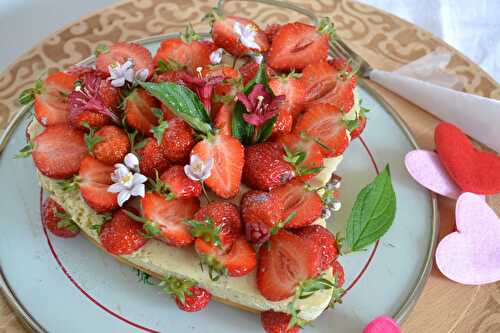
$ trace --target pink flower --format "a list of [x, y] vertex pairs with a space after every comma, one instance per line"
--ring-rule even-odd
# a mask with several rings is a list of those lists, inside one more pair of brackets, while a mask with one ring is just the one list
[[283, 95], [277, 96], [273, 98], [271, 94], [268, 92], [263, 84], [256, 84], [248, 95], [244, 95], [242, 92], [237, 93], [236, 97], [245, 107], [247, 113], [243, 114], [243, 117], [246, 122], [257, 127], [259, 127], [272, 117], [276, 116], [280, 107], [285, 100], [285, 96]]
[[195, 91], [200, 99], [206, 110], [209, 115], [211, 111], [211, 101], [214, 87], [218, 84], [222, 82], [225, 78], [224, 76], [214, 76], [206, 78], [201, 77], [201, 72], [202, 68], [198, 66], [197, 70], [200, 76], [193, 76], [186, 73], [182, 73], [181, 79], [185, 84]]

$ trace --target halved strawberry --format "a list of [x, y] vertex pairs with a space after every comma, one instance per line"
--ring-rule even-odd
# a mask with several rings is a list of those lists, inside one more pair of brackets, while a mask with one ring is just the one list
[[187, 177], [182, 166], [174, 165], [169, 168], [161, 175], [160, 180], [168, 186], [169, 191], [173, 194], [174, 198], [200, 197], [202, 190], [201, 184]]
[[119, 207], [116, 193], [111, 193], [107, 191], [112, 182], [111, 175], [114, 171], [114, 166], [108, 165], [91, 156], [87, 156], [82, 161], [79, 172], [80, 182], [79, 186], [81, 195], [89, 207], [99, 213], [109, 212]]
[[55, 235], [60, 237], [67, 238], [75, 237], [80, 231], [79, 227], [75, 224], [71, 218], [62, 207], [49, 197], [45, 201], [42, 208], [42, 221], [45, 226]]
[[145, 218], [151, 221], [158, 226], [161, 231], [159, 239], [170, 245], [178, 247], [188, 245], [192, 243], [194, 239], [191, 234], [187, 225], [182, 222], [187, 219], [191, 219], [199, 208], [199, 202], [197, 198], [189, 198], [168, 200], [159, 194], [149, 192], [140, 200], [143, 208], [143, 214]]
[[285, 153], [285, 160], [292, 164], [295, 172], [296, 178], [302, 181], [306, 181], [312, 178], [321, 171], [323, 164], [323, 157], [320, 146], [315, 141], [304, 136], [292, 133], [283, 135], [276, 138], [275, 141], [279, 143], [283, 146]]
[[[229, 16], [227, 17], [216, 17], [212, 25], [211, 35], [214, 42], [217, 46], [223, 48], [228, 52], [234, 56], [241, 56], [257, 52], [262, 53], [267, 51], [269, 47], [269, 43], [265, 34], [256, 23], [249, 19], [236, 16]], [[241, 34], [242, 30], [248, 30], [252, 31], [253, 45], [245, 45], [241, 38]]]
[[215, 280], [222, 275], [228, 275], [232, 277], [239, 277], [247, 274], [254, 270], [257, 265], [257, 259], [255, 251], [246, 240], [243, 236], [241, 236], [235, 240], [230, 250], [225, 254], [219, 249], [212, 244], [199, 238], [195, 242], [195, 250], [202, 258], [202, 263], [209, 266], [209, 273], [212, 279]]
[[74, 83], [78, 78], [74, 76], [63, 72], [57, 72], [48, 76], [43, 83], [42, 89], [40, 94], [36, 95], [34, 104], [36, 120], [45, 126], [49, 126], [67, 123], [69, 113], [68, 100], [67, 96], [73, 91]]
[[300, 331], [300, 327], [296, 326], [289, 328], [288, 327], [291, 319], [291, 315], [286, 313], [280, 312], [276, 312], [272, 310], [268, 310], [261, 313], [261, 323], [266, 333], [297, 333]]
[[185, 121], [178, 117], [174, 117], [168, 121], [167, 128], [164, 130], [162, 140], [160, 146], [165, 157], [171, 162], [184, 164], [188, 161], [191, 150], [196, 143], [192, 129]]
[[141, 88], [135, 90], [127, 97], [125, 107], [125, 119], [129, 125], [144, 135], [148, 136], [152, 136], [151, 129], [158, 124], [158, 120], [150, 108], [160, 108], [160, 102], [152, 96], [145, 90]]
[[84, 141], [84, 132], [69, 127], [65, 124], [58, 124], [47, 128], [34, 139], [34, 148], [32, 154], [33, 160], [38, 170], [44, 175], [51, 178], [60, 179], [68, 178], [77, 173], [80, 167], [82, 161], [88, 153], [86, 145]]
[[268, 191], [280, 185], [284, 184], [294, 177], [294, 173], [292, 165], [283, 160], [283, 150], [280, 144], [272, 142], [267, 142], [258, 144], [245, 147], [245, 162], [243, 170], [243, 181], [252, 188], [264, 191]]
[[105, 250], [114, 255], [126, 255], [131, 254], [147, 243], [148, 239], [144, 237], [143, 224], [132, 219], [121, 209], [114, 212], [111, 219], [103, 224], [100, 231], [99, 236], [101, 243]]
[[286, 99], [280, 110], [283, 109], [288, 109], [294, 119], [303, 109], [303, 105], [305, 98], [306, 91], [303, 83], [300, 79], [293, 77], [289, 76], [289, 77], [273, 79], [269, 81], [269, 85], [273, 92], [275, 96], [285, 95]]
[[278, 111], [278, 114], [274, 125], [272, 130], [272, 134], [271, 138], [274, 138], [278, 136], [287, 134], [292, 131], [293, 123], [293, 115], [289, 107], [285, 105], [285, 107], [282, 106]]
[[94, 156], [99, 160], [107, 164], [112, 165], [118, 163], [122, 163], [126, 154], [130, 151], [130, 142], [128, 137], [124, 130], [116, 126], [109, 125], [103, 127], [96, 132], [94, 138], [100, 138], [100, 141], [95, 144], [93, 148]]
[[192, 74], [195, 74], [198, 67], [204, 67], [210, 64], [210, 58], [211, 48], [207, 45], [197, 40], [187, 41], [178, 38], [176, 39], [167, 39], [162, 42], [154, 58], [154, 63], [157, 67], [160, 60], [166, 64], [170, 61], [174, 61], [179, 64], [186, 66], [186, 70]]
[[267, 24], [264, 30], [264, 34], [265, 33], [267, 37], [269, 42], [272, 43], [273, 40], [276, 35], [281, 28], [282, 26], [281, 24], [273, 23], [269, 24]]
[[[254, 78], [258, 71], [259, 65], [259, 64], [252, 60], [250, 60], [244, 64], [238, 69], [243, 79], [243, 84], [246, 85], [250, 80]], [[265, 66], [266, 68], [266, 72], [268, 77], [272, 77], [278, 74], [277, 73], [277, 72], [266, 64]]]
[[315, 140], [320, 145], [323, 156], [328, 157], [340, 156], [345, 150], [349, 144], [349, 140], [343, 120], [343, 113], [337, 108], [328, 104], [316, 104], [307, 108], [307, 110], [298, 121], [293, 133], [305, 135]]
[[285, 230], [281, 230], [275, 235], [270, 238], [270, 246], [262, 246], [259, 250], [259, 264], [257, 274], [257, 286], [261, 294], [269, 301], [280, 301], [292, 296], [298, 284], [302, 281], [316, 276], [320, 258], [319, 251], [306, 245], [306, 242], [296, 235]]
[[234, 107], [234, 103], [230, 103], [228, 104], [224, 104], [216, 111], [213, 123], [216, 128], [219, 129], [219, 134], [223, 135], [232, 136], [232, 111]]
[[283, 203], [279, 197], [271, 193], [260, 191], [248, 191], [243, 196], [241, 202], [241, 213], [245, 226], [245, 230], [246, 238], [253, 243], [260, 245], [267, 241], [271, 235], [271, 229], [286, 217], [284, 214], [285, 211]]
[[309, 64], [315, 63], [327, 59], [328, 51], [328, 43], [329, 35], [320, 33], [316, 27], [298, 22], [284, 24], [275, 35], [268, 54], [268, 62], [271, 67], [278, 70], [302, 70]]
[[[193, 219], [201, 223], [200, 228], [192, 225], [192, 234], [199, 238], [218, 246], [225, 251], [229, 250], [242, 231], [242, 225], [239, 212], [238, 207], [231, 203], [227, 202], [211, 202], [204, 206], [194, 215]], [[213, 223], [213, 228], [207, 228], [207, 223]], [[220, 228], [220, 232], [214, 232], [216, 228]], [[219, 241], [220, 239], [220, 244], [215, 244]]]
[[152, 76], [154, 72], [154, 66], [151, 54], [145, 47], [135, 43], [119, 42], [110, 46], [108, 50], [99, 54], [96, 59], [96, 69], [105, 73], [109, 73], [108, 66], [125, 63], [128, 60], [132, 60], [134, 65], [133, 68], [136, 73], [141, 70], [145, 69], [148, 70], [148, 77]]
[[279, 198], [283, 203], [285, 211], [284, 212], [284, 216], [288, 216], [295, 212], [295, 217], [284, 227], [289, 228], [298, 228], [303, 227], [312, 223], [318, 218], [321, 217], [322, 207], [321, 197], [314, 191], [309, 191], [306, 187], [304, 183], [299, 180], [295, 179], [288, 183], [274, 189], [271, 193]]
[[295, 233], [297, 235], [307, 242], [308, 246], [315, 247], [320, 247], [321, 257], [318, 273], [322, 272], [331, 267], [335, 260], [337, 259], [338, 255], [337, 243], [334, 235], [326, 228], [320, 225], [310, 225], [296, 230]]
[[156, 139], [151, 138], [147, 138], [145, 143], [143, 147], [137, 150], [137, 154], [139, 158], [139, 168], [141, 173], [146, 176], [150, 178], [155, 178], [157, 172], [161, 175], [170, 165], [170, 163], [166, 157], [161, 146], [157, 143]]
[[207, 161], [213, 158], [213, 166], [211, 172], [211, 176], [204, 181], [218, 196], [224, 198], [231, 198], [238, 194], [240, 186], [243, 168], [245, 162], [244, 155], [244, 148], [239, 140], [231, 136], [216, 134], [205, 139], [197, 143], [193, 148], [191, 154], [199, 156], [203, 161]]

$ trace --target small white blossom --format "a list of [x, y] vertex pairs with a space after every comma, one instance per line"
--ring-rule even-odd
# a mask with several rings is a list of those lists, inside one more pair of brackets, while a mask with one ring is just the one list
[[111, 176], [111, 178], [114, 183], [108, 187], [107, 191], [111, 193], [119, 193], [117, 198], [120, 208], [132, 196], [139, 196], [144, 197], [145, 193], [145, 186], [144, 184], [148, 178], [138, 172], [139, 161], [136, 155], [129, 153], [124, 157], [124, 164], [121, 163], [115, 164], [115, 170]]
[[210, 62], [213, 64], [218, 64], [222, 61], [222, 57], [224, 50], [223, 48], [218, 48], [218, 49], [212, 52], [211, 51], [210, 58]]
[[238, 22], [235, 22], [234, 26], [233, 27], [234, 32], [240, 36], [239, 39], [243, 45], [251, 49], [253, 49], [260, 50], [260, 46], [256, 43], [255, 38], [257, 33], [253, 26], [250, 24], [243, 26]]
[[148, 69], [145, 68], [140, 70], [135, 74], [135, 79], [138, 81], [145, 81], [149, 75], [149, 73]]
[[213, 164], [213, 159], [211, 158], [206, 161], [201, 160], [200, 157], [194, 154], [190, 159], [190, 164], [184, 165], [184, 171], [187, 177], [195, 181], [203, 181], [211, 176], [211, 171]]
[[263, 59], [263, 55], [261, 54], [255, 54], [251, 55], [251, 56], [257, 64], [261, 64], [261, 63]]
[[111, 80], [111, 85], [115, 87], [121, 87], [125, 85], [126, 81], [133, 82], [134, 78], [133, 62], [131, 60], [127, 60], [124, 64], [115, 63], [108, 66], [108, 70], [110, 75], [109, 80]]
[[332, 210], [334, 211], [338, 211], [340, 210], [342, 205], [340, 201], [335, 201], [332, 206]]

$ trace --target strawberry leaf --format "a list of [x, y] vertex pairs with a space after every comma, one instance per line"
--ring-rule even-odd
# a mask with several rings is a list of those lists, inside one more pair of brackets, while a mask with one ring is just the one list
[[158, 125], [154, 127], [150, 130], [153, 135], [157, 141], [158, 145], [160, 145], [165, 131], [168, 127], [168, 123], [167, 121], [163, 119], [164, 115], [162, 110], [158, 108], [150, 108], [153, 113], [158, 119]]
[[30, 156], [35, 148], [35, 142], [32, 140], [30, 140], [15, 156], [14, 154], [14, 159], [23, 158]]
[[174, 114], [187, 122], [191, 127], [200, 132], [206, 134], [213, 133], [213, 129], [208, 114], [200, 100], [195, 93], [185, 86], [169, 82], [154, 83], [148, 82], [139, 82], [140, 85], [169, 108]]
[[346, 241], [350, 251], [358, 251], [373, 243], [379, 239], [385, 234], [392, 224], [395, 217], [396, 209], [396, 196], [392, 184], [389, 166], [387, 165], [381, 173], [368, 185], [359, 192], [347, 223], [346, 236]]
[[271, 135], [272, 134], [272, 130], [277, 119], [277, 117], [275, 116], [265, 122], [262, 126], [260, 130], [259, 135], [257, 141], [259, 143], [265, 142]]

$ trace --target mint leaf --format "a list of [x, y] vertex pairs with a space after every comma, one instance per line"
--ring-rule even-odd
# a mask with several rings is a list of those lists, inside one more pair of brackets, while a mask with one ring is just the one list
[[210, 123], [210, 119], [203, 105], [196, 94], [185, 86], [168, 82], [155, 83], [145, 82], [140, 82], [138, 83], [152, 95], [157, 98], [171, 110], [176, 116], [180, 117], [188, 123], [192, 127], [198, 131], [207, 134], [212, 133], [213, 129]]
[[346, 241], [350, 251], [358, 251], [373, 243], [382, 237], [391, 226], [395, 217], [396, 209], [396, 198], [391, 179], [389, 166], [387, 165], [381, 173], [368, 185], [359, 192], [347, 223], [346, 236]]

